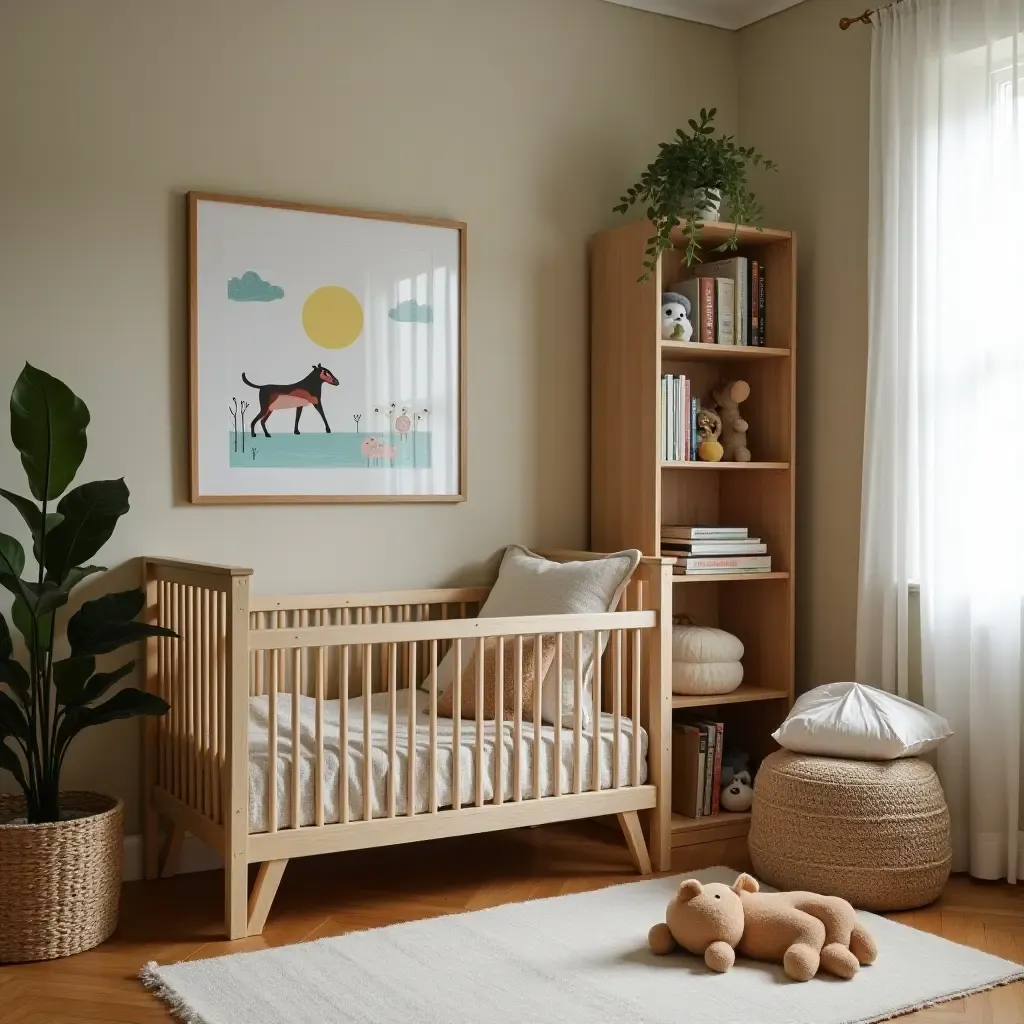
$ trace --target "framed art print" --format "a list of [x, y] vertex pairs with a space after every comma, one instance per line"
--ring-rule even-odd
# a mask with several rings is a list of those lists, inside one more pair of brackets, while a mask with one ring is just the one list
[[358, 502], [460, 501], [465, 499], [465, 323], [466, 227], [461, 223], [190, 192], [188, 196], [190, 339], [190, 500], [201, 503]]

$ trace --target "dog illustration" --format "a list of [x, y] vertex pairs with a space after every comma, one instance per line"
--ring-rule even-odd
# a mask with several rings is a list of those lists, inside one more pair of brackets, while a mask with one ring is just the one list
[[324, 383], [336, 386], [340, 383], [332, 372], [320, 364], [316, 364], [305, 378], [292, 384], [270, 384], [258, 385], [251, 383], [243, 371], [242, 380], [248, 386], [258, 390], [260, 413], [251, 420], [251, 433], [255, 438], [257, 423], [261, 426], [266, 437], [271, 437], [267, 428], [267, 420], [272, 412], [279, 409], [295, 408], [294, 434], [299, 434], [299, 420], [304, 407], [312, 405], [321, 416], [327, 433], [331, 430], [322, 406], [321, 393]]

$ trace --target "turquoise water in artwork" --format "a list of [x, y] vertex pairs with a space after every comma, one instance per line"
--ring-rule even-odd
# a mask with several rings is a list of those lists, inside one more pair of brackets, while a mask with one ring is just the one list
[[229, 465], [233, 468], [333, 468], [428, 469], [432, 467], [432, 435], [428, 431], [406, 434], [337, 432], [329, 434], [321, 432], [273, 434], [269, 439], [258, 432], [255, 438], [246, 433], [242, 450], [242, 435], [228, 430]]

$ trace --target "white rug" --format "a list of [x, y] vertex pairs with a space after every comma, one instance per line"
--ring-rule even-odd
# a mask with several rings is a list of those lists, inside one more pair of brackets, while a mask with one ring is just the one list
[[[548, 1024], [830, 1024], [865, 1024], [1024, 977], [1021, 966], [869, 914], [862, 915], [879, 942], [879, 959], [850, 982], [823, 976], [803, 984], [788, 981], [779, 967], [742, 960], [724, 976], [711, 973], [699, 959], [683, 953], [657, 958], [646, 947], [647, 929], [660, 919], [682, 876], [674, 876], [360, 932], [309, 943], [168, 966], [146, 965], [141, 978], [189, 1024], [412, 1024]], [[724, 867], [696, 873], [702, 881], [734, 881], [736, 872]]]

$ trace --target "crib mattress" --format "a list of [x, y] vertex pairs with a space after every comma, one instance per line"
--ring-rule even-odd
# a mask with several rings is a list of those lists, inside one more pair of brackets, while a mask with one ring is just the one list
[[[406, 815], [408, 799], [408, 762], [406, 748], [408, 730], [407, 694], [400, 692], [396, 720], [396, 752], [394, 764], [388, 766], [388, 694], [371, 694], [372, 737], [371, 750], [371, 817], [387, 817], [389, 771], [395, 774], [396, 814]], [[269, 697], [251, 697], [249, 711], [249, 829], [255, 833], [269, 830]], [[315, 825], [316, 703], [313, 697], [301, 697], [299, 732], [300, 774], [300, 824]], [[324, 822], [333, 823], [340, 821], [340, 700], [324, 701]], [[503, 801], [513, 799], [514, 728], [512, 722], [503, 722], [500, 737], [494, 721], [484, 723], [483, 761], [484, 765], [483, 801], [490, 804], [494, 797], [495, 753], [500, 742]], [[286, 694], [278, 696], [277, 825], [283, 829], [292, 825], [292, 697]], [[362, 820], [364, 807], [364, 747], [362, 731], [363, 703], [361, 696], [348, 701], [348, 804], [350, 821]], [[602, 790], [613, 786], [614, 716], [603, 713], [596, 741], [592, 730], [584, 730], [581, 740], [583, 790], [593, 789], [593, 758], [598, 752]], [[415, 723], [416, 771], [415, 814], [429, 811], [429, 695], [418, 693]], [[454, 757], [453, 720], [438, 717], [436, 789], [439, 808], [451, 807]], [[476, 804], [476, 724], [474, 719], [463, 719], [458, 760], [461, 804]], [[554, 726], [541, 727], [540, 748], [542, 797], [554, 794], [555, 767]], [[524, 720], [521, 731], [521, 792], [524, 799], [533, 797], [534, 725]], [[576, 751], [573, 730], [561, 730], [560, 792], [572, 792]], [[630, 719], [620, 719], [619, 779], [622, 786], [629, 782], [634, 736]], [[641, 764], [639, 783], [646, 781], [647, 734], [640, 728]]]

